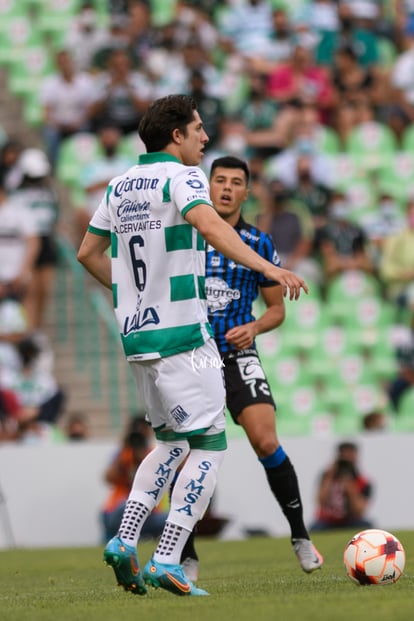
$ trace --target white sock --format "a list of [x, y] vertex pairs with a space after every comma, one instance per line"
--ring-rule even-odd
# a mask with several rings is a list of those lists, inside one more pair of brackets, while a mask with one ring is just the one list
[[178, 564], [180, 560], [181, 554], [188, 537], [198, 521], [202, 518], [208, 506], [216, 485], [218, 469], [224, 456], [225, 451], [209, 451], [197, 449], [193, 449], [178, 476], [173, 490], [168, 518], [158, 546], [153, 558], [156, 562]]
[[187, 441], [178, 441], [176, 442], [160, 442], [147, 456], [140, 465], [135, 476], [120, 526], [119, 535], [123, 542], [132, 546], [136, 546], [145, 520], [154, 508], [160, 501], [166, 491], [170, 486], [177, 469], [188, 454], [189, 448]]
[[167, 519], [163, 532], [156, 550], [152, 558], [157, 562], [167, 564], [180, 564], [181, 552], [191, 532], [179, 526], [171, 523]]

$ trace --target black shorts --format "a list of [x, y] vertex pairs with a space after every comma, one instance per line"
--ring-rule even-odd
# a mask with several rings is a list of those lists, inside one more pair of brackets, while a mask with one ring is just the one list
[[250, 349], [223, 356], [224, 362], [223, 370], [224, 374], [226, 393], [226, 405], [235, 423], [238, 424], [237, 418], [245, 407], [260, 403], [264, 403], [269, 404], [276, 408], [260, 359], [256, 350]]
[[46, 265], [57, 265], [58, 261], [58, 253], [57, 246], [55, 240], [52, 236], [40, 236], [40, 249], [35, 265], [37, 267], [42, 267]]

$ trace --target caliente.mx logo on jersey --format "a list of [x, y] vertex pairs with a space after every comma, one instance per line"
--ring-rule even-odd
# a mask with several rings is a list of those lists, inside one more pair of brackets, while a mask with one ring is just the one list
[[208, 277], [205, 282], [205, 289], [209, 311], [210, 312], [214, 312], [225, 309], [233, 300], [238, 300], [240, 297], [240, 291], [237, 289], [231, 289], [226, 281], [215, 277]]

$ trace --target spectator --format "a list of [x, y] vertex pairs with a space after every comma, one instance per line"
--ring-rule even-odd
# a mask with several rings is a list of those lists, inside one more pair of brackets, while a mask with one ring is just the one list
[[396, 350], [396, 356], [398, 363], [398, 370], [396, 376], [390, 381], [387, 389], [390, 402], [396, 414], [398, 414], [401, 399], [404, 393], [414, 386], [414, 322], [412, 321], [410, 340], [399, 345]]
[[82, 172], [79, 182], [84, 192], [84, 204], [78, 205], [75, 214], [78, 235], [80, 239], [84, 236], [88, 223], [103, 195], [110, 180], [114, 177], [124, 172], [132, 166], [136, 159], [121, 152], [121, 146], [122, 134], [119, 128], [112, 122], [108, 121], [102, 123], [98, 131], [99, 146], [101, 147], [102, 155], [86, 165]]
[[109, 32], [107, 28], [100, 25], [98, 15], [93, 1], [85, 1], [81, 6], [78, 14], [72, 17], [64, 42], [65, 49], [69, 51], [73, 59], [75, 67], [79, 71], [90, 71], [94, 57], [98, 50], [107, 44], [109, 37]]
[[5, 389], [0, 386], [0, 443], [6, 441], [12, 441], [16, 440], [18, 431], [17, 420], [20, 410], [20, 404], [17, 397], [13, 391]]
[[246, 129], [244, 124], [238, 115], [224, 115], [219, 121], [219, 135], [213, 148], [209, 148], [208, 143], [206, 146], [206, 153], [201, 164], [204, 171], [207, 171], [213, 160], [220, 156], [231, 155], [242, 158], [246, 156], [247, 149], [246, 138]]
[[358, 124], [358, 118], [357, 107], [355, 103], [343, 100], [340, 100], [335, 107], [331, 120], [331, 125], [338, 137], [340, 149], [343, 152], [346, 148], [349, 137], [353, 129]]
[[364, 67], [359, 64], [357, 54], [352, 46], [348, 45], [344, 45], [335, 51], [335, 57], [332, 72], [332, 76], [333, 85], [336, 91], [337, 103], [341, 102], [356, 103], [360, 100], [361, 94], [367, 97], [370, 102], [374, 103], [376, 99], [375, 87], [379, 86], [376, 74], [371, 67]]
[[270, 1], [266, 0], [246, 0], [246, 2], [228, 5], [222, 15], [219, 21], [218, 26], [223, 46], [226, 52], [236, 53], [244, 57], [255, 56], [258, 50], [266, 48], [272, 34], [272, 9]]
[[385, 292], [388, 299], [393, 301], [402, 309], [410, 308], [414, 310], [414, 196], [412, 196], [407, 200], [406, 211], [406, 224], [400, 232], [388, 236], [384, 241], [382, 255], [380, 263], [380, 276], [385, 286]]
[[22, 300], [26, 297], [39, 251], [40, 244], [33, 215], [30, 210], [8, 197], [4, 188], [0, 186], [0, 298], [12, 298]]
[[351, 270], [359, 270], [369, 273], [374, 273], [374, 265], [371, 258], [367, 252], [367, 240], [363, 229], [349, 220], [350, 206], [344, 193], [336, 189], [332, 194], [327, 224], [319, 229], [316, 241], [321, 257], [322, 267], [325, 278], [329, 282], [341, 273]]
[[137, 131], [139, 121], [149, 102], [151, 95], [148, 82], [142, 73], [133, 69], [129, 55], [125, 49], [115, 49], [110, 52], [108, 59], [107, 70], [97, 77], [97, 83], [95, 92], [96, 96], [91, 108], [91, 115], [94, 130], [98, 131], [101, 124], [110, 122], [122, 132], [123, 136]]
[[13, 199], [31, 210], [40, 242], [40, 248], [35, 263], [25, 303], [31, 327], [36, 330], [42, 328], [44, 320], [44, 316], [53, 286], [58, 258], [56, 239], [56, 227], [59, 216], [59, 207], [58, 196], [52, 186], [50, 177], [51, 167], [47, 157], [42, 149], [25, 149], [20, 157], [17, 165], [22, 177]]
[[363, 25], [359, 25], [352, 13], [352, 9], [348, 4], [341, 2], [338, 6], [338, 15], [340, 24], [338, 30], [327, 30], [322, 32], [319, 42], [315, 51], [315, 59], [318, 65], [327, 66], [331, 66], [335, 57], [335, 50], [346, 45], [352, 47], [357, 53], [359, 64], [365, 67], [378, 65], [379, 59], [378, 40], [375, 34]]
[[314, 230], [311, 217], [304, 205], [292, 200], [290, 191], [280, 180], [275, 179], [269, 183], [268, 191], [269, 193], [267, 213], [259, 217], [258, 225], [262, 231], [270, 234], [277, 249], [282, 264], [287, 269], [292, 270], [313, 282], [320, 282], [319, 269], [312, 256]]
[[358, 462], [358, 447], [354, 443], [345, 442], [338, 445], [334, 462], [323, 472], [318, 486], [317, 501], [318, 505], [316, 519], [311, 527], [311, 531], [321, 531], [342, 528], [348, 528], [359, 529], [372, 528], [372, 523], [366, 516], [370, 499], [372, 495], [372, 486], [369, 480], [359, 471]]
[[62, 414], [65, 401], [65, 394], [58, 384], [52, 368], [46, 369], [42, 363], [43, 359], [41, 346], [34, 337], [29, 337], [19, 342], [16, 346], [20, 361], [19, 369], [9, 369], [3, 368], [1, 380], [4, 387], [13, 391], [17, 396], [22, 407], [22, 414], [19, 420], [23, 422], [36, 421], [52, 425], [56, 423]]
[[65, 436], [68, 441], [73, 442], [78, 442], [87, 440], [89, 437], [89, 427], [86, 416], [81, 413], [76, 412], [69, 415], [66, 421], [64, 429]]
[[132, 66], [135, 66], [139, 60], [136, 56], [133, 48], [131, 47], [129, 26], [130, 22], [128, 14], [117, 13], [110, 16], [109, 25], [109, 33], [107, 38], [96, 52], [93, 57], [90, 70], [99, 75], [102, 71], [106, 71], [110, 57], [115, 50], [122, 50], [126, 51]]
[[396, 59], [391, 71], [390, 79], [393, 90], [393, 105], [390, 112], [393, 123], [399, 121], [401, 134], [414, 120], [414, 21], [412, 18], [407, 24], [405, 29], [404, 44], [404, 48], [402, 52]]
[[362, 421], [362, 431], [369, 432], [376, 432], [385, 430], [387, 427], [387, 423], [388, 423], [386, 414], [384, 412], [377, 410], [371, 411], [364, 415]]
[[128, 3], [128, 19], [129, 17], [128, 27], [129, 47], [133, 52], [134, 56], [144, 65], [148, 59], [149, 55], [157, 40], [157, 33], [152, 24], [151, 17], [151, 9], [149, 3], [144, 0], [133, 0]]
[[294, 189], [298, 183], [298, 157], [307, 156], [311, 159], [311, 175], [314, 181], [324, 186], [332, 187], [334, 179], [334, 172], [331, 158], [319, 150], [319, 137], [323, 127], [318, 119], [318, 112], [315, 105], [300, 105], [289, 107], [291, 115], [289, 122], [290, 135], [288, 147], [279, 154], [268, 159], [266, 163], [266, 170], [269, 178], [276, 177], [282, 180], [290, 189]]
[[[103, 540], [107, 541], [118, 533], [119, 528], [132, 482], [138, 467], [147, 454], [151, 451], [155, 440], [152, 430], [143, 419], [132, 418], [127, 429], [121, 446], [106, 469], [104, 476], [106, 483], [111, 486], [111, 490], [105, 502], [101, 515], [103, 530]], [[157, 538], [162, 532], [167, 515], [165, 501], [165, 497], [151, 514], [145, 523], [142, 532], [142, 538]]]
[[285, 8], [281, 7], [276, 7], [272, 12], [272, 29], [267, 43], [259, 49], [256, 55], [249, 56], [246, 60], [249, 70], [258, 73], [267, 74], [280, 63], [287, 61], [293, 52], [294, 44], [294, 33], [289, 14]]
[[55, 166], [61, 141], [74, 134], [88, 129], [90, 124], [90, 108], [95, 90], [92, 77], [86, 73], [76, 70], [71, 54], [65, 50], [57, 51], [55, 58], [56, 70], [53, 74], [45, 77], [41, 85], [39, 97], [43, 113], [43, 134], [49, 159], [53, 168]]
[[242, 105], [239, 112], [240, 117], [246, 129], [245, 138], [250, 156], [259, 157], [265, 159], [281, 152], [288, 144], [291, 130], [295, 117], [291, 109], [280, 110], [278, 104], [267, 95], [267, 79], [266, 75], [253, 72], [249, 73], [249, 89], [246, 100]]
[[405, 228], [406, 220], [399, 203], [390, 191], [385, 189], [379, 191], [378, 202], [374, 209], [360, 219], [360, 223], [366, 235], [369, 242], [371, 255], [376, 265], [379, 270], [385, 241], [389, 236], [398, 234]]
[[197, 107], [203, 120], [204, 127], [209, 137], [209, 145], [213, 148], [218, 139], [220, 118], [224, 115], [224, 107], [222, 102], [219, 98], [209, 94], [206, 87], [206, 80], [201, 69], [195, 69], [190, 73], [189, 84], [189, 93], [197, 103]]
[[268, 95], [280, 104], [285, 105], [299, 104], [306, 105], [314, 105], [318, 112], [320, 120], [325, 123], [329, 121], [334, 101], [334, 93], [329, 74], [324, 67], [319, 66], [314, 62], [312, 49], [299, 39], [289, 60], [277, 66], [268, 76]]
[[319, 229], [327, 223], [329, 204], [332, 191], [328, 186], [320, 182], [313, 177], [313, 156], [305, 151], [299, 154], [296, 161], [297, 167], [297, 183], [292, 192], [292, 198], [306, 205], [312, 218], [315, 231]]
[[17, 186], [20, 180], [20, 174], [17, 168], [17, 162], [20, 156], [22, 150], [22, 146], [18, 140], [14, 139], [10, 139], [1, 146], [0, 153], [0, 185], [2, 185], [7, 192], [13, 191]]

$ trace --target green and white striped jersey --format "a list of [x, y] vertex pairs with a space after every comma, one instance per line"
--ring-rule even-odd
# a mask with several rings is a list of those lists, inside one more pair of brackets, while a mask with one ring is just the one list
[[208, 181], [201, 169], [184, 165], [176, 158], [164, 152], [139, 155], [138, 164], [110, 182], [106, 194], [91, 220], [88, 230], [96, 235], [107, 235], [111, 237], [112, 284], [114, 307], [126, 356], [131, 362], [168, 356], [199, 347], [213, 335], [207, 317], [207, 306], [204, 286], [205, 272], [205, 244], [199, 232], [183, 219], [188, 210], [199, 204], [211, 204]]

